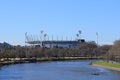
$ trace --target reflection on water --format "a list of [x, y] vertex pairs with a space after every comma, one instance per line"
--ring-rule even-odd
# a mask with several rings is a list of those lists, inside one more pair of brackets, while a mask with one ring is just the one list
[[120, 80], [120, 72], [110, 70], [102, 68], [94, 67], [93, 67], [89, 65], [88, 65], [90, 61], [58, 61], [54, 62], [49, 62], [35, 63], [19, 64], [7, 66], [2, 67], [2, 69], [0, 71], [0, 80]]

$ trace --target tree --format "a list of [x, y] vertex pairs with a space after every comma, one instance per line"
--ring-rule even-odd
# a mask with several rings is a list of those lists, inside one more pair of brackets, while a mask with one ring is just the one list
[[79, 47], [79, 54], [78, 52], [79, 56], [81, 56], [79, 55], [86, 57], [92, 57], [96, 55], [94, 54], [96, 54], [94, 50], [98, 47], [97, 46], [95, 42], [84, 42], [86, 43], [81, 43]]
[[20, 46], [20, 45], [16, 46], [15, 47], [16, 57], [21, 58], [27, 57], [26, 56], [25, 48]]
[[108, 59], [109, 53], [107, 52], [111, 49], [112, 45], [103, 45], [99, 47], [98, 56], [100, 56], [107, 60], [108, 62], [109, 58]]
[[120, 40], [116, 40], [114, 43], [114, 45], [112, 47], [109, 51], [109, 58], [114, 61], [119, 62], [120, 62]]

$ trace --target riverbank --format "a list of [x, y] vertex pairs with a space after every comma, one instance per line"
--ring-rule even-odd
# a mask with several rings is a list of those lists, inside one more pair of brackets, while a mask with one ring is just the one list
[[6, 58], [8, 59], [4, 58], [0, 59], [0, 66], [8, 65], [13, 64], [26, 63], [40, 62], [43, 61], [59, 61], [72, 60], [89, 60], [98, 59], [102, 59], [99, 57], [91, 57], [93, 58], [89, 57], [44, 57], [40, 58]]
[[93, 61], [92, 66], [105, 68], [113, 70], [120, 71], [120, 64], [119, 63], [115, 63], [102, 61], [96, 61], [98, 62], [94, 62]]

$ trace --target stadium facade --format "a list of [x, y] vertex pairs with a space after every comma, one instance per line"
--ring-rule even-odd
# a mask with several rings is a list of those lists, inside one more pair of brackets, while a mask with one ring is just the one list
[[55, 48], [53, 47], [60, 48], [73, 48], [79, 46], [80, 44], [85, 42], [85, 40], [83, 39], [81, 39], [81, 33], [80, 29], [76, 35], [76, 38], [74, 39], [67, 40], [69, 39], [66, 37], [66, 40], [60, 39], [62, 40], [58, 40], [58, 39], [58, 35], [56, 40], [54, 40], [52, 35], [51, 40], [49, 40], [49, 37], [46, 33], [45, 35], [43, 31], [41, 31], [39, 35], [34, 36], [32, 35], [27, 35], [29, 34], [25, 33], [25, 42], [26, 46], [35, 47], [35, 48], [38, 47], [43, 48], [41, 47], [50, 48]]
[[72, 41], [68, 40], [70, 41], [66, 40], [62, 41], [54, 41], [56, 40], [50, 41], [33, 41], [25, 42], [28, 44], [33, 47], [39, 47], [52, 48], [73, 48], [78, 46], [82, 43], [86, 41], [83, 39], [79, 40], [76, 40]]

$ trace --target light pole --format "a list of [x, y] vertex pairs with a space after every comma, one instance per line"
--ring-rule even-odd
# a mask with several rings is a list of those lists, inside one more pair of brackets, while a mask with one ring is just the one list
[[79, 38], [79, 34], [76, 34], [77, 38], [78, 41]]
[[79, 35], [80, 40], [81, 39], [81, 35], [82, 31], [80, 30], [78, 31]]
[[25, 45], [26, 55], [26, 59], [28, 56], [27, 45], [28, 38], [27, 33], [26, 31], [25, 36]]
[[41, 35], [41, 47], [43, 47], [42, 39], [43, 33], [45, 31], [42, 30], [40, 31]]
[[47, 34], [46, 34], [48, 42], [49, 40], [49, 35]]
[[96, 40], [98, 46], [98, 32], [96, 32]]
[[46, 41], [46, 38], [47, 34], [44, 34], [44, 41]]

